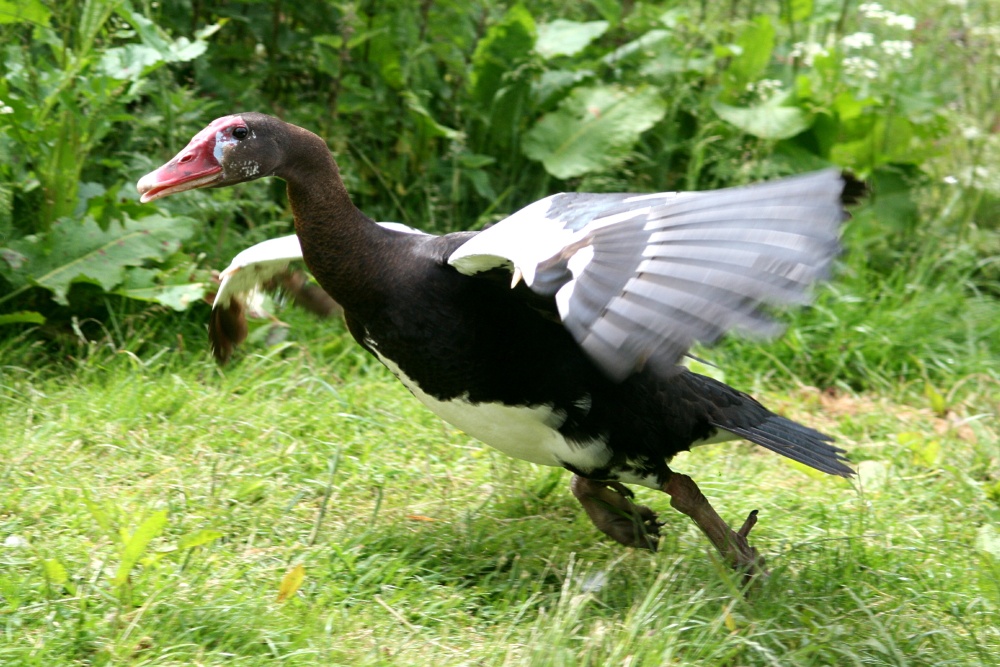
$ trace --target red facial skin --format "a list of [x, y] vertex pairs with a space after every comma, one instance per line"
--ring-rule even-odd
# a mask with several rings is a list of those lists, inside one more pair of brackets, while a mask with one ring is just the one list
[[218, 118], [192, 138], [188, 145], [172, 159], [161, 167], [141, 178], [137, 184], [137, 189], [141, 196], [140, 201], [144, 203], [175, 193], [207, 186], [221, 179], [223, 174], [222, 158], [227, 147], [237, 142], [232, 133], [234, 129], [241, 127], [246, 128], [244, 121], [237, 115]]

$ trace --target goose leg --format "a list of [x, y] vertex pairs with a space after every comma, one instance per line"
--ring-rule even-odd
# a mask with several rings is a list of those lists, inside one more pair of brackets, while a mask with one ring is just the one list
[[747, 538], [757, 519], [757, 510], [752, 511], [740, 529], [734, 532], [713, 508], [692, 479], [685, 475], [672, 472], [660, 489], [670, 495], [672, 507], [691, 518], [708, 538], [729, 565], [735, 569], [745, 571], [748, 577], [760, 574], [766, 574], [764, 559], [758, 554], [757, 550], [749, 545]]
[[655, 513], [647, 507], [633, 503], [630, 499], [634, 494], [621, 483], [590, 480], [575, 474], [571, 481], [571, 490], [597, 528], [616, 541], [626, 546], [648, 549], [656, 552], [659, 536], [659, 528], [661, 524], [657, 522]]

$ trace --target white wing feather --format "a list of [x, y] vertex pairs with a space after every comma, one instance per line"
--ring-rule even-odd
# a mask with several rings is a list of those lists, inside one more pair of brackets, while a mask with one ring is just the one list
[[809, 286], [826, 276], [839, 249], [838, 230], [845, 216], [840, 200], [845, 185], [837, 171], [830, 170], [746, 187], [707, 192], [647, 194], [561, 194], [536, 202], [471, 238], [451, 255], [448, 262], [461, 272], [470, 275], [494, 268], [509, 268], [537, 293], [554, 297], [562, 321], [588, 355], [611, 377], [619, 380], [648, 365], [660, 374], [670, 374], [694, 342], [714, 343], [724, 332], [734, 329], [761, 335], [775, 335], [781, 328], [761, 309], [766, 306], [807, 303]]
[[259, 243], [239, 253], [225, 270], [220, 273], [221, 283], [212, 308], [227, 307], [234, 298], [241, 302], [249, 302], [263, 283], [286, 269], [291, 261], [302, 259], [302, 252], [298, 237], [294, 234]]
[[[234, 298], [243, 303], [251, 302], [262, 284], [285, 270], [291, 262], [303, 258], [301, 247], [298, 237], [293, 235], [267, 240], [242, 251], [234, 257], [229, 266], [220, 273], [221, 283], [212, 308], [227, 307]], [[425, 234], [421, 231], [400, 223], [388, 222], [380, 222], [379, 226], [402, 233]]]

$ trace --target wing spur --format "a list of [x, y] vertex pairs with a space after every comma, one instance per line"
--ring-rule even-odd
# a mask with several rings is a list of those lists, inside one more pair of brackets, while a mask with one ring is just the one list
[[808, 303], [808, 286], [829, 275], [831, 264], [839, 252], [838, 229], [846, 216], [840, 200], [845, 184], [837, 171], [830, 170], [751, 186], [704, 192], [639, 195], [559, 194], [532, 205], [474, 237], [455, 252], [449, 261], [460, 271], [471, 273], [508, 264], [536, 292], [555, 296], [562, 321], [581, 346], [610, 377], [619, 380], [648, 365], [658, 374], [670, 374], [694, 342], [712, 343], [730, 329], [763, 336], [777, 335], [782, 328], [763, 310], [767, 306]]

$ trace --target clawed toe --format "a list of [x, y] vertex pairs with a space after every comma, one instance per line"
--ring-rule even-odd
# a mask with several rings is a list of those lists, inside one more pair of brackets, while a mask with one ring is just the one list
[[571, 483], [571, 490], [597, 528], [616, 541], [626, 546], [656, 551], [659, 537], [659, 527], [664, 524], [657, 521], [657, 515], [648, 507], [633, 503], [630, 499], [634, 494], [625, 486], [617, 482], [602, 482], [591, 480], [575, 475]]

